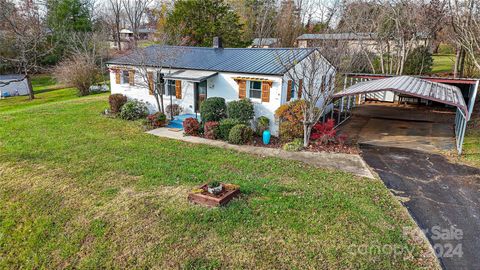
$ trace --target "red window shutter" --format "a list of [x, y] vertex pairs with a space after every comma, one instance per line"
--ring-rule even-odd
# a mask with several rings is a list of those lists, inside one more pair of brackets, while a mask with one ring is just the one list
[[121, 70], [116, 69], [115, 71], [114, 69], [115, 75], [115, 83], [117, 84], [121, 84]]
[[287, 87], [287, 98], [286, 100], [287, 102], [290, 101], [291, 97], [292, 88], [292, 84], [293, 84], [292, 80], [288, 80]]
[[270, 96], [270, 94], [271, 82], [263, 81], [262, 84], [262, 93], [261, 98], [262, 102], [269, 102]]
[[129, 73], [129, 84], [132, 86], [136, 85], [135, 84], [135, 70], [130, 70]]
[[239, 80], [237, 81], [239, 88], [239, 98], [241, 99], [246, 98], [246, 80]]
[[303, 79], [300, 79], [299, 82], [298, 89], [297, 93], [298, 91], [298, 99], [301, 99], [302, 98], [303, 88]]
[[176, 80], [175, 82], [176, 98], [178, 99], [182, 99], [182, 95], [181, 82], [180, 80]]
[[153, 95], [154, 94], [153, 90], [154, 92], [154, 85], [153, 76], [153, 72], [148, 72], [147, 75], [148, 85], [149, 91], [149, 95]]

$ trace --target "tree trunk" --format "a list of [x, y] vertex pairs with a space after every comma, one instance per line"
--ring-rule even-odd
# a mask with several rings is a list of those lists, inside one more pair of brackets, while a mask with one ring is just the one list
[[304, 123], [304, 146], [305, 148], [309, 146], [310, 137], [311, 135], [312, 125], [310, 124]]
[[459, 77], [464, 77], [465, 63], [466, 53], [464, 49], [462, 48], [460, 52], [459, 73]]
[[117, 22], [116, 29], [116, 37], [118, 44], [118, 49], [119, 51], [123, 50], [121, 48], [121, 44], [120, 29], [120, 24], [121, 23]]
[[27, 73], [25, 76], [25, 77], [27, 81], [29, 95], [29, 99], [32, 100], [35, 98], [34, 95], [33, 89], [30, 77]]

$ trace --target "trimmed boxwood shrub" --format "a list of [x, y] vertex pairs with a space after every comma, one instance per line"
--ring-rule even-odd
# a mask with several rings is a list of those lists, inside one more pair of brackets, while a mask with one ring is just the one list
[[252, 129], [244, 124], [238, 124], [233, 127], [230, 131], [228, 139], [228, 142], [234, 144], [240, 144], [238, 145], [244, 144], [248, 142], [252, 139], [252, 135], [253, 133]]
[[204, 126], [204, 134], [205, 138], [210, 139], [217, 139], [218, 137], [219, 126], [219, 122], [211, 121], [210, 122], [206, 122]]
[[110, 109], [111, 113], [116, 113], [120, 112], [123, 105], [127, 102], [127, 98], [125, 95], [119, 94], [113, 94], [109, 96], [109, 101]]
[[228, 140], [230, 131], [233, 127], [239, 124], [241, 124], [243, 123], [239, 121], [240, 120], [227, 118], [220, 121], [218, 129], [218, 137], [223, 140]]
[[172, 114], [171, 117], [177, 116], [183, 111], [182, 107], [181, 107], [177, 104], [170, 104], [172, 105], [167, 105], [165, 109], [165, 113], [170, 114], [168, 115]]
[[256, 125], [256, 130], [259, 135], [262, 135], [264, 131], [269, 129], [269, 125], [270, 121], [269, 118], [268, 118], [264, 116], [259, 116], [261, 117], [257, 118]]
[[148, 115], [148, 110], [146, 106], [143, 102], [136, 100], [132, 100], [127, 102], [122, 106], [119, 117], [126, 120], [135, 120], [139, 119], [144, 118]]
[[200, 129], [200, 125], [197, 119], [195, 118], [188, 118], [184, 120], [183, 123], [184, 134], [193, 136], [197, 136], [199, 133]]
[[254, 107], [252, 102], [248, 99], [242, 99], [240, 100], [232, 101], [227, 104], [227, 114], [229, 118], [237, 119], [243, 122], [247, 123], [254, 118], [255, 113], [254, 112]]
[[215, 121], [219, 121], [227, 117], [227, 109], [225, 101], [225, 99], [220, 97], [210, 97], [212, 98], [208, 98], [203, 102], [202, 103], [200, 107], [200, 111], [201, 117], [203, 122]]

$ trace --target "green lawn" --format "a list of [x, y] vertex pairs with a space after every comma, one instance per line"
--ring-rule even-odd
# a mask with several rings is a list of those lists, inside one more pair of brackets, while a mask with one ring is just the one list
[[454, 68], [455, 55], [451, 54], [437, 54], [432, 56], [434, 61], [432, 68], [432, 73], [452, 73]]
[[[462, 159], [468, 163], [477, 167], [480, 167], [480, 117], [478, 117], [478, 112], [476, 109], [472, 115], [472, 118], [467, 128], [464, 140], [463, 151]], [[480, 106], [480, 103], [476, 103], [475, 107], [476, 106]]]
[[34, 90], [35, 98], [33, 101], [30, 101], [28, 96], [21, 96], [11, 97], [4, 99], [0, 100], [0, 112], [4, 112], [13, 110], [17, 110], [46, 103], [55, 102], [76, 98], [77, 96], [77, 92], [75, 88], [62, 88], [58, 84], [57, 86], [55, 80], [51, 76], [45, 75], [39, 75], [32, 78], [32, 86]]
[[[316, 169], [296, 162], [252, 156], [222, 149], [163, 139], [143, 133], [140, 123], [104, 117], [100, 112], [107, 107], [107, 93], [79, 98], [69, 89], [40, 93], [38, 101], [9, 103], [0, 107], [0, 269], [84, 268], [233, 269], [323, 269], [327, 268], [402, 269], [430, 268], [432, 261], [423, 241], [404, 233], [404, 226], [414, 226], [403, 209], [379, 180], [364, 179], [344, 173]], [[187, 192], [195, 186], [210, 180], [220, 180], [241, 185], [243, 196], [223, 209], [207, 209], [186, 203]], [[389, 248], [412, 250], [412, 254], [388, 252]], [[364, 251], [367, 246], [373, 248], [368, 254], [357, 251]], [[378, 251], [383, 245], [388, 245], [385, 252]]]

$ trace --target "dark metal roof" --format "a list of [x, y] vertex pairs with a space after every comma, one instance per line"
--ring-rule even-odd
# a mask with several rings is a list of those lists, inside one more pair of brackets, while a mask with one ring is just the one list
[[140, 64], [155, 67], [167, 67], [177, 69], [208, 70], [209, 71], [242, 73], [255, 74], [284, 75], [288, 69], [317, 49], [313, 48], [223, 48], [217, 49], [213, 48], [201, 47], [167, 46], [155, 45], [146, 48], [139, 52], [135, 52], [131, 54], [108, 61], [107, 64], [128, 65], [136, 66]]
[[354, 95], [388, 90], [426, 99], [458, 107], [468, 119], [468, 109], [462, 94], [459, 88], [455, 86], [430, 81], [410, 76], [398, 76], [388, 78], [366, 81], [355, 84], [342, 91], [335, 94], [334, 98]]

